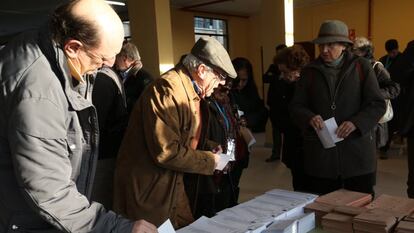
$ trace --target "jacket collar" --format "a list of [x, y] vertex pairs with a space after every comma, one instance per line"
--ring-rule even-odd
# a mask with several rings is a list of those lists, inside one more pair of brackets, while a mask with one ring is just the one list
[[[72, 79], [68, 65], [66, 56], [60, 46], [51, 39], [51, 35], [49, 30], [45, 28], [40, 29], [39, 42], [39, 46], [44, 54], [47, 58], [49, 62], [54, 73], [55, 73], [61, 84], [64, 92], [67, 98], [68, 102], [75, 111], [79, 111], [87, 108], [93, 106], [91, 100], [86, 100], [83, 96], [76, 92], [72, 84]], [[88, 93], [93, 89], [88, 87], [87, 96], [91, 96]]]
[[174, 69], [178, 74], [182, 82], [187, 95], [190, 100], [196, 101], [200, 101], [202, 99], [201, 98], [197, 93], [194, 87], [192, 79], [190, 74], [188, 70], [182, 64], [178, 64]]
[[[340, 77], [342, 77], [347, 74], [354, 69], [355, 63], [358, 60], [364, 58], [359, 57], [348, 51], [344, 51], [343, 58], [343, 62], [341, 70], [339, 74]], [[321, 72], [326, 77], [323, 67], [324, 66], [325, 66], [323, 61], [319, 56], [316, 60], [308, 65], [307, 68], [315, 69]]]

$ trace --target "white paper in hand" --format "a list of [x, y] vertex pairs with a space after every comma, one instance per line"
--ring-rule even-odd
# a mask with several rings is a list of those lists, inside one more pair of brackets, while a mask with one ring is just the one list
[[232, 156], [227, 154], [221, 153], [220, 155], [220, 159], [218, 164], [216, 168], [216, 170], [222, 171], [228, 163], [231, 160]]
[[334, 118], [333, 117], [324, 121], [324, 127], [320, 130], [316, 131], [319, 138], [324, 148], [330, 148], [335, 147], [335, 143], [343, 140], [343, 138], [338, 138], [336, 132], [338, 126]]
[[172, 225], [171, 221], [169, 220], [171, 219], [168, 219], [158, 228], [158, 232], [161, 233], [174, 233], [176, 232]]

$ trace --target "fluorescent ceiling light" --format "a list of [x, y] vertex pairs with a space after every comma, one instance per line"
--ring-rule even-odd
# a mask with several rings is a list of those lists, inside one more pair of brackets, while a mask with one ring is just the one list
[[114, 1], [104, 1], [107, 3], [112, 5], [125, 6], [125, 3], [124, 2]]

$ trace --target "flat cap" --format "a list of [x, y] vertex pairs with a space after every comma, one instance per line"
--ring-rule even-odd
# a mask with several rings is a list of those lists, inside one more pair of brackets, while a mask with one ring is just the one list
[[233, 66], [230, 58], [227, 52], [223, 46], [217, 40], [212, 37], [201, 37], [195, 44], [191, 50], [191, 54], [198, 58], [207, 65], [212, 67], [214, 69], [219, 69], [219, 71], [223, 72], [228, 76], [232, 78], [236, 78], [237, 74]]

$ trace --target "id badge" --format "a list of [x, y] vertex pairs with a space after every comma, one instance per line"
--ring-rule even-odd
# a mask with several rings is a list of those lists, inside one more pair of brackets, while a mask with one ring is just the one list
[[230, 160], [231, 161], [235, 161], [235, 140], [233, 139], [229, 139], [227, 142], [227, 156], [229, 156]]

